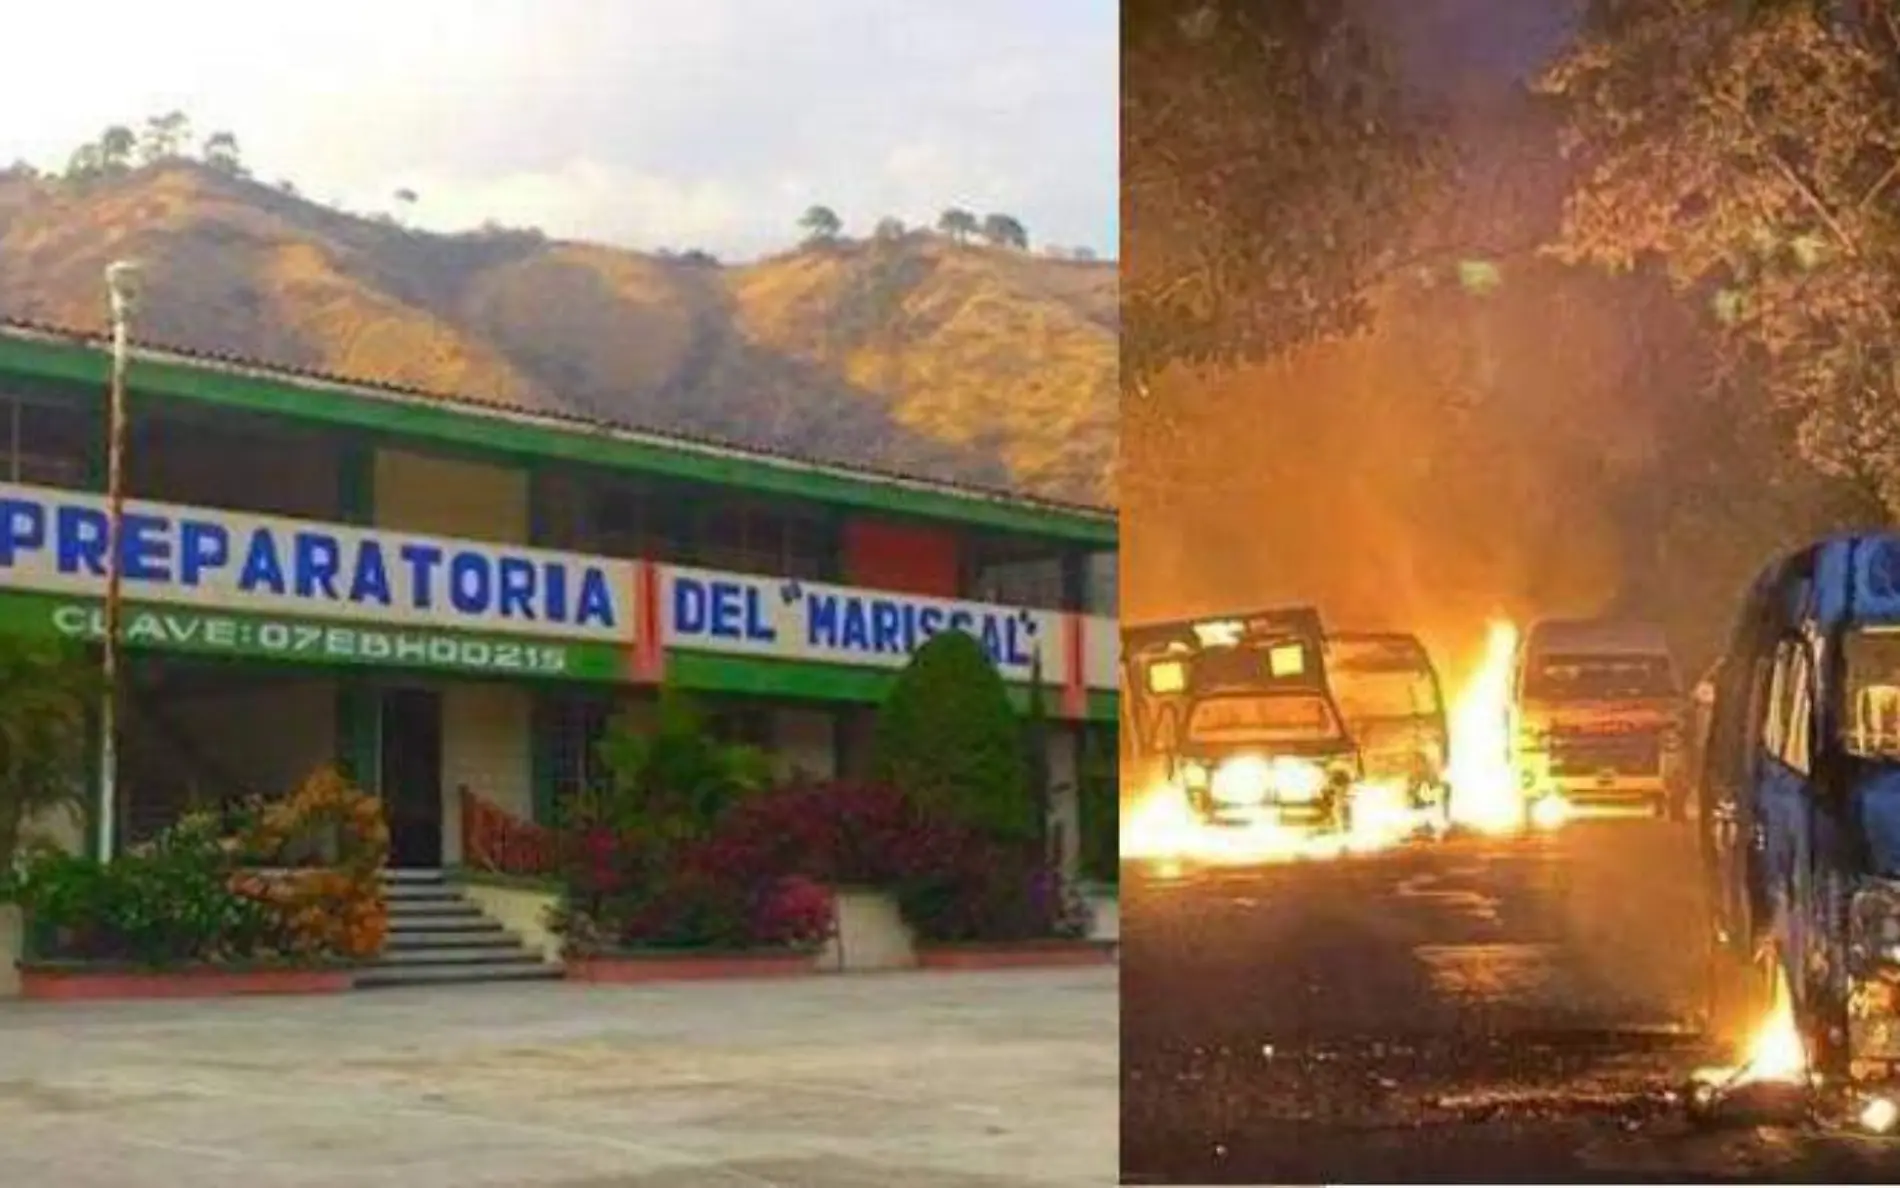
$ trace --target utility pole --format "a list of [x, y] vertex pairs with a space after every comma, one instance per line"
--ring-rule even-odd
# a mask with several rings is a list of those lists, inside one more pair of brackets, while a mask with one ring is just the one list
[[131, 311], [137, 265], [123, 260], [110, 263], [105, 272], [110, 308], [112, 349], [107, 442], [107, 496], [106, 583], [102, 656], [104, 687], [101, 717], [101, 793], [97, 822], [99, 859], [109, 863], [115, 852], [118, 787], [118, 738], [120, 695], [122, 571], [123, 555], [120, 542], [124, 507], [124, 459], [127, 425], [125, 383], [129, 349], [128, 323]]

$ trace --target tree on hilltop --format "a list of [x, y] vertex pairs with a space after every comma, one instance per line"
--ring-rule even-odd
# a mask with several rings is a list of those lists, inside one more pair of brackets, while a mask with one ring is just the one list
[[202, 157], [205, 164], [214, 170], [235, 177], [248, 176], [248, 170], [242, 162], [240, 151], [235, 135], [229, 131], [217, 131], [208, 136], [202, 145]]
[[980, 233], [981, 225], [976, 215], [965, 209], [952, 207], [944, 210], [939, 217], [937, 224], [938, 231], [959, 244], [967, 242]]
[[189, 138], [190, 121], [183, 111], [175, 110], [163, 114], [148, 117], [138, 141], [138, 152], [141, 165], [149, 165], [180, 157]]
[[799, 221], [799, 227], [806, 232], [806, 244], [828, 243], [837, 239], [842, 232], [843, 224], [836, 212], [826, 205], [814, 204], [808, 208]]
[[1022, 223], [1010, 214], [992, 213], [985, 216], [981, 226], [981, 233], [985, 241], [991, 245], [1026, 250], [1029, 244], [1028, 233]]

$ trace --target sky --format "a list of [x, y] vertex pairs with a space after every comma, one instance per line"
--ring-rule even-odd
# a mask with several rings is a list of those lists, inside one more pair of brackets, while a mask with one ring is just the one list
[[[1114, 257], [1118, 241], [1118, 36], [1116, 0], [513, 0], [164, 0], [65, 0], [32, 4], [6, 20], [12, 52], [0, 82], [0, 165], [19, 158], [52, 169], [104, 127], [175, 109], [188, 113], [198, 134], [229, 129], [260, 180], [291, 179], [307, 196], [445, 231], [489, 221], [645, 249], [702, 249], [737, 260], [790, 246], [807, 205], [827, 204], [858, 234], [886, 215], [921, 224], [951, 205], [1018, 216], [1036, 244], [1086, 248]], [[419, 196], [410, 209], [393, 198], [403, 188]]]

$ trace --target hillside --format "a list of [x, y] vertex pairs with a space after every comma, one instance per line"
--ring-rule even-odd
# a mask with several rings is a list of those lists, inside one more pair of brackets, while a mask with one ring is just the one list
[[502, 230], [442, 236], [347, 214], [265, 186], [180, 161], [78, 186], [0, 176], [0, 314], [86, 328], [103, 324], [102, 270], [112, 258], [131, 256], [143, 262], [145, 291], [135, 332], [146, 340], [421, 388], [598, 415], [627, 423], [1090, 502], [1112, 502], [1116, 432], [1117, 294], [1115, 265], [1051, 259], [921, 235], [807, 248], [732, 268]]

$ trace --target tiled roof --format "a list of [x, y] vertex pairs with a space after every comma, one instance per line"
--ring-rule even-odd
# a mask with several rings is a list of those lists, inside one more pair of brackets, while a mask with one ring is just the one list
[[[134, 341], [137, 357], [211, 369], [246, 372], [260, 378], [276, 379], [319, 392], [325, 387], [346, 389], [352, 393], [398, 401], [422, 401], [479, 416], [531, 422], [610, 435], [647, 444], [750, 461], [763, 465], [827, 472], [837, 476], [1101, 520], [1114, 520], [1113, 508], [1049, 498], [996, 487], [912, 475], [876, 467], [842, 463], [711, 437], [645, 427], [624, 421], [390, 383], [252, 359], [232, 353], [208, 351], [143, 340]], [[103, 352], [110, 350], [109, 337], [103, 333], [0, 315], [0, 335], [53, 339]]]

